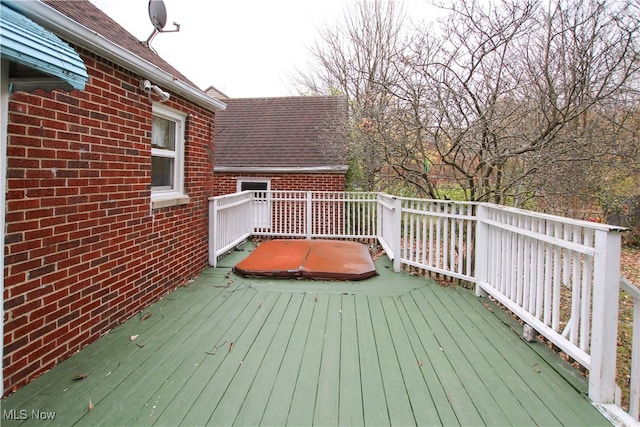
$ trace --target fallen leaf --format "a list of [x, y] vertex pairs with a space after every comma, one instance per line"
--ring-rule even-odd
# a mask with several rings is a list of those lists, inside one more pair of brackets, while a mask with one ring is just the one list
[[418, 366], [421, 367], [423, 363], [423, 361], [422, 360], [418, 360]]
[[130, 341], [132, 341], [136, 340], [139, 336], [140, 335], [133, 335], [131, 336], [130, 337]]
[[142, 321], [144, 321], [150, 318], [151, 316], [152, 318], [153, 313], [149, 312], [148, 312], [142, 317]]
[[74, 380], [78, 381], [83, 380], [87, 378], [87, 374], [79, 374], [74, 377]]
[[88, 410], [91, 411], [94, 409], [94, 404], [93, 406], [92, 402], [90, 398], [89, 401]]
[[316, 293], [314, 299], [317, 303], [318, 299], [318, 295]]
[[234, 344], [232, 341], [229, 346], [229, 353], [233, 348]]

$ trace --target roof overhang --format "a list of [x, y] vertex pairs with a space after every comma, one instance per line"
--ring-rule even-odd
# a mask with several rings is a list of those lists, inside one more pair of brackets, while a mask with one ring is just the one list
[[59, 88], [67, 90], [83, 90], [88, 79], [88, 75], [84, 63], [76, 51], [54, 34], [3, 2], [0, 5], [0, 56], [12, 62], [12, 72], [9, 79], [11, 90], [21, 90], [30, 91], [36, 89], [50, 90]]
[[260, 173], [264, 174], [268, 173], [275, 174], [300, 173], [308, 173], [327, 174], [331, 173], [336, 174], [346, 174], [348, 170], [348, 165], [339, 165], [337, 166], [327, 166], [305, 167], [247, 167], [225, 166], [214, 166], [214, 172], [221, 173]]
[[64, 39], [76, 45], [81, 46], [119, 65], [148, 79], [170, 91], [175, 93], [205, 108], [218, 111], [226, 109], [226, 104], [208, 95], [202, 91], [176, 79], [170, 74], [150, 62], [145, 60], [105, 38], [105, 37], [73, 20], [49, 6], [39, 1], [5, 0], [11, 7], [35, 22], [54, 32]]

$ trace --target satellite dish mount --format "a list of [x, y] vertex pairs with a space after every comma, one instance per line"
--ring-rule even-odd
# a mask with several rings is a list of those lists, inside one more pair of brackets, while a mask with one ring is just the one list
[[148, 7], [149, 18], [154, 28], [152, 33], [145, 42], [141, 42], [146, 46], [150, 48], [150, 44], [154, 37], [159, 33], [179, 32], [181, 26], [175, 22], [173, 23], [176, 29], [170, 30], [164, 30], [167, 20], [167, 12], [163, 0], [149, 0]]

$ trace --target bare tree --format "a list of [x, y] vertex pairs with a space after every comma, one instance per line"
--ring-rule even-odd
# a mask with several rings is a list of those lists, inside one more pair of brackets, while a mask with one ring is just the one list
[[344, 19], [335, 26], [320, 31], [319, 40], [310, 50], [313, 64], [311, 73], [300, 73], [297, 82], [300, 92], [304, 94], [334, 94], [346, 95], [349, 101], [349, 113], [351, 128], [349, 149], [351, 160], [352, 185], [365, 190], [380, 190], [379, 179], [384, 174], [385, 164], [380, 146], [371, 139], [373, 121], [371, 117], [374, 112], [384, 109], [385, 96], [381, 91], [382, 83], [395, 79], [392, 74], [395, 52], [403, 42], [402, 29], [406, 22], [406, 16], [402, 8], [396, 2], [378, 1], [365, 1], [346, 11]]
[[421, 27], [403, 35], [399, 28], [402, 21], [391, 6], [384, 7], [379, 3], [359, 3], [344, 30], [325, 32], [314, 53], [320, 65], [304, 85], [317, 92], [331, 88], [349, 96], [354, 127], [367, 176], [377, 176], [377, 187], [405, 189], [408, 193], [443, 198], [455, 187], [464, 199], [523, 205], [533, 199], [549, 201], [575, 196], [583, 201], [596, 193], [606, 174], [625, 164], [637, 164], [637, 137], [630, 138], [638, 105], [638, 36], [640, 11], [635, 1], [575, 0], [538, 1], [534, 0], [512, 0], [494, 1], [458, 0], [438, 4], [449, 13], [434, 27]]
[[[454, 2], [450, 14], [441, 27], [446, 41], [434, 57], [418, 59], [415, 72], [423, 75], [433, 97], [430, 102], [432, 115], [426, 123], [440, 162], [446, 166], [445, 171], [465, 190], [469, 199], [519, 204], [536, 195], [549, 183], [550, 171], [571, 168], [573, 163], [605, 160], [604, 153], [612, 154], [617, 143], [616, 134], [605, 129], [599, 116], [601, 111], [606, 111], [637, 73], [636, 19], [628, 15], [621, 4], [606, 6], [603, 2], [587, 1], [557, 2], [545, 9], [533, 1], [504, 1], [496, 5], [469, 1]], [[423, 33], [422, 40], [432, 36]]]

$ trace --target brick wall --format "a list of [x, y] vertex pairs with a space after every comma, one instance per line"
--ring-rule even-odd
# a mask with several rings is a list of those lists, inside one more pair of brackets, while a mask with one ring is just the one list
[[322, 174], [318, 173], [296, 174], [292, 173], [288, 174], [276, 174], [272, 175], [258, 174], [245, 174], [215, 173], [215, 195], [219, 195], [233, 193], [237, 191], [237, 178], [271, 178], [271, 190], [310, 191], [345, 191], [345, 174]]
[[9, 103], [6, 233], [5, 247], [4, 385], [6, 394], [25, 384], [175, 288], [184, 285], [207, 265], [207, 198], [213, 195], [212, 158], [213, 113], [195, 106], [174, 94], [166, 105], [189, 114], [186, 125], [185, 186], [191, 202], [183, 206], [150, 210], [151, 103], [138, 86], [140, 77], [78, 48], [91, 76], [85, 91], [13, 93]]

